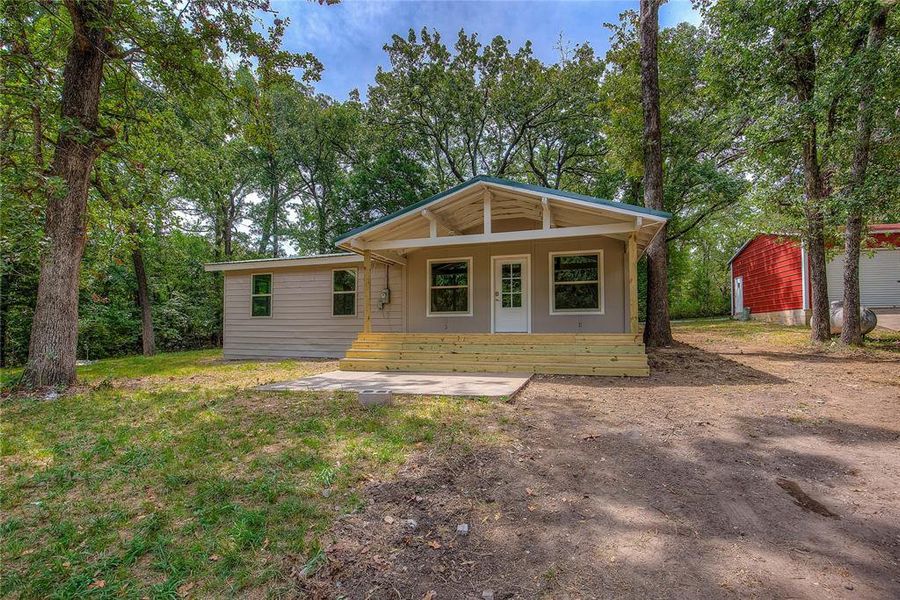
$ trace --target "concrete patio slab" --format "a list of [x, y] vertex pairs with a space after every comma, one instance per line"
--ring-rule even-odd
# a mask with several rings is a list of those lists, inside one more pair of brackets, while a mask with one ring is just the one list
[[332, 371], [295, 380], [264, 385], [255, 389], [265, 391], [359, 391], [372, 389], [389, 390], [397, 394], [455, 396], [510, 397], [526, 385], [531, 376], [526, 374], [444, 373], [380, 372]]
[[900, 331], [900, 310], [894, 309], [875, 309], [878, 321], [877, 326], [896, 331]]

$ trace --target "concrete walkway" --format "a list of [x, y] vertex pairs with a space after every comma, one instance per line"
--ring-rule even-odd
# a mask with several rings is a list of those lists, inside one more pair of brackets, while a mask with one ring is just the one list
[[875, 309], [874, 312], [876, 313], [878, 321], [877, 326], [896, 331], [900, 331], [900, 310], [896, 309]]
[[318, 391], [341, 390], [345, 391], [388, 390], [396, 394], [491, 397], [508, 397], [520, 390], [531, 379], [529, 374], [438, 373], [381, 372], [333, 371], [295, 380], [264, 385], [255, 389], [266, 391]]

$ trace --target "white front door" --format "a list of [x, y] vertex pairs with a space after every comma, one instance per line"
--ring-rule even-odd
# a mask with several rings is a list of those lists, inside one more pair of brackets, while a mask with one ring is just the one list
[[734, 314], [738, 315], [742, 313], [744, 308], [743, 299], [743, 277], [738, 277], [734, 279]]
[[494, 332], [528, 332], [530, 316], [529, 303], [530, 296], [529, 287], [528, 259], [524, 257], [514, 258], [495, 258], [493, 264], [493, 284], [494, 296], [493, 300]]

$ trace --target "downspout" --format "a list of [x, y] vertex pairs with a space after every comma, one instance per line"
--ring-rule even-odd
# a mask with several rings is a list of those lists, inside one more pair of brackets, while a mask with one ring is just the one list
[[801, 240], [801, 270], [802, 292], [802, 309], [804, 312], [804, 318], [806, 317], [806, 313], [809, 309], [809, 283], [808, 262], [805, 245]]

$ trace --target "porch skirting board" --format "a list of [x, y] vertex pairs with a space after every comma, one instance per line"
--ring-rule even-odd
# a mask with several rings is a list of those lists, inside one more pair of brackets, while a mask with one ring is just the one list
[[460, 372], [561, 374], [578, 375], [649, 376], [649, 367], [640, 334], [445, 334], [423, 333], [362, 333], [355, 341], [340, 364], [340, 370], [355, 371]]
[[793, 309], [795, 310], [774, 311], [762, 313], [751, 313], [751, 319], [772, 323], [787, 325], [803, 326], [808, 325], [809, 311], [801, 309]]

